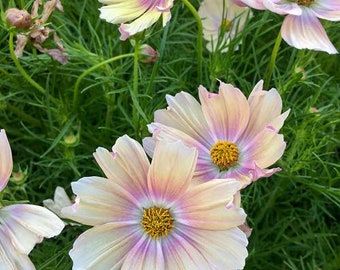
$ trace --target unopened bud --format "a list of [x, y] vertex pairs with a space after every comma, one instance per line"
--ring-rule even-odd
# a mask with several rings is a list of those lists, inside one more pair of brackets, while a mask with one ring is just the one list
[[11, 8], [6, 11], [6, 20], [11, 26], [15, 26], [16, 28], [25, 29], [29, 28], [31, 25], [31, 15], [25, 10], [20, 10], [15, 8]]
[[23, 184], [26, 180], [28, 176], [28, 171], [26, 168], [23, 172], [20, 168], [18, 172], [12, 172], [12, 175], [10, 179], [12, 183], [13, 182], [18, 185], [19, 185]]
[[70, 147], [78, 145], [79, 141], [79, 136], [72, 134], [68, 134], [70, 135], [66, 135], [63, 139], [63, 144], [66, 146], [72, 146]]
[[143, 63], [155, 63], [155, 62], [159, 57], [159, 53], [155, 50], [149, 45], [148, 44], [144, 44], [140, 46], [140, 54], [139, 61]]

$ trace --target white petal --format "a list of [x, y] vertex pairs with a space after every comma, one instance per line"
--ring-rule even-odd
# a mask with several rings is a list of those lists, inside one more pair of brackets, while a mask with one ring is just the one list
[[73, 270], [96, 269], [100, 270], [109, 269], [113, 270], [116, 269], [120, 269], [127, 253], [132, 249], [141, 237], [143, 233], [139, 231], [139, 228], [135, 226], [127, 226], [117, 223], [110, 223], [102, 225], [96, 226], [86, 231], [77, 238], [70, 253], [73, 263]]
[[5, 188], [7, 184], [11, 174], [13, 167], [12, 154], [9, 142], [8, 141], [5, 130], [1, 129], [0, 132], [0, 192]]
[[1, 270], [35, 270], [35, 268], [29, 258], [26, 254], [21, 253], [17, 250], [15, 248], [11, 242], [11, 240], [7, 234], [6, 229], [2, 227], [0, 227], [0, 266]]
[[7, 230], [14, 246], [21, 252], [28, 254], [32, 250], [36, 243], [40, 243], [43, 239], [43, 237], [49, 238], [58, 235], [64, 227], [64, 223], [53, 213], [46, 208], [34, 205], [24, 204], [17, 204], [4, 207], [0, 210], [0, 221]]
[[44, 206], [56, 214], [60, 217], [62, 217], [61, 210], [62, 208], [73, 205], [70, 199], [63, 188], [58, 186], [55, 191], [54, 196], [54, 200], [50, 199], [44, 200], [43, 202]]
[[180, 141], [171, 143], [160, 141], [156, 143], [155, 151], [148, 176], [148, 187], [151, 193], [157, 201], [163, 201], [163, 199], [167, 202], [175, 200], [181, 196], [187, 189], [192, 179], [197, 159], [197, 149], [187, 147]]
[[304, 13], [300, 16], [296, 16], [288, 15], [284, 20], [281, 29], [282, 38], [290, 45], [298, 49], [308, 49], [327, 52], [330, 54], [334, 54], [338, 53], [336, 49], [329, 39], [323, 27], [317, 17], [308, 9], [304, 9]]

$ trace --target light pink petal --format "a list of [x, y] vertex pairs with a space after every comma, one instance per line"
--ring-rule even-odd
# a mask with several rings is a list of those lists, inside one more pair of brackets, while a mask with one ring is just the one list
[[266, 128], [261, 132], [250, 142], [245, 146], [244, 150], [247, 154], [244, 162], [253, 165], [255, 161], [257, 165], [261, 168], [266, 168], [270, 166], [275, 163], [279, 159], [280, 159], [283, 154], [286, 147], [286, 143], [285, 143], [282, 135], [278, 134], [270, 128]]
[[96, 151], [93, 155], [106, 176], [106, 177], [122, 186], [131, 192], [138, 193], [138, 197], [144, 197], [146, 194], [146, 178], [150, 165], [149, 161], [142, 146], [136, 141], [132, 139], [129, 136], [125, 135], [119, 138], [118, 138], [115, 144], [112, 148], [113, 152], [111, 153], [105, 149], [100, 147]]
[[152, 9], [150, 9], [144, 13], [138, 18], [132, 22], [127, 24], [126, 23], [120, 24], [122, 25], [118, 28], [121, 34], [120, 40], [125, 40], [131, 36], [135, 35], [135, 34], [144, 30], [148, 28], [156, 22], [161, 17], [162, 13], [156, 10]]
[[287, 14], [296, 15], [298, 16], [302, 14], [302, 7], [297, 4], [293, 2], [295, 1], [290, 2], [285, 0], [262, 0], [264, 5], [266, 9], [268, 9], [273, 12], [278, 14], [285, 15]]
[[201, 85], [199, 89], [199, 95], [202, 105], [202, 109], [211, 131], [214, 135], [215, 142], [218, 140], [226, 140], [235, 142], [245, 129], [249, 119], [249, 106], [245, 97], [241, 91], [231, 85], [220, 82], [219, 94], [210, 93]]
[[162, 248], [162, 242], [151, 238], [146, 234], [139, 239], [138, 243], [135, 243], [134, 247], [129, 251], [126, 257], [123, 265], [121, 269], [124, 270], [128, 270], [132, 269], [137, 270], [168, 270], [165, 267], [164, 256]]
[[139, 227], [133, 226], [127, 226], [117, 223], [110, 223], [102, 225], [96, 226], [84, 232], [76, 239], [70, 252], [70, 256], [73, 262], [73, 270], [94, 269], [112, 269], [110, 270], [120, 269], [125, 259], [126, 255], [135, 245], [141, 237], [143, 233], [139, 231]]
[[0, 265], [2, 270], [35, 270], [34, 266], [27, 255], [19, 252], [16, 249], [13, 245], [10, 238], [8, 236], [5, 228], [1, 227], [0, 228]]
[[158, 203], [163, 201], [170, 202], [182, 196], [182, 195], [187, 189], [192, 179], [197, 159], [197, 149], [187, 147], [180, 141], [171, 143], [160, 141], [156, 143], [155, 151], [148, 176], [148, 187], [153, 197]]
[[16, 249], [23, 253], [27, 254], [32, 250], [36, 243], [40, 243], [43, 239], [45, 237], [49, 238], [58, 235], [64, 227], [64, 223], [53, 213], [45, 208], [40, 206], [25, 204], [17, 204], [13, 205], [7, 206], [0, 209], [0, 223], [5, 227], [12, 242]]
[[288, 15], [284, 20], [281, 29], [282, 38], [290, 45], [298, 49], [308, 49], [320, 51], [324, 51], [330, 54], [334, 54], [338, 53], [336, 49], [331, 42], [328, 37], [322, 25], [316, 16], [308, 9], [304, 9], [304, 13], [300, 16], [296, 16]]
[[135, 19], [142, 15], [146, 10], [148, 8], [135, 1], [128, 1], [124, 0], [126, 1], [117, 1], [113, 2], [109, 1], [99, 1], [105, 4], [109, 4], [106, 6], [104, 6], [99, 9], [100, 11], [100, 18], [105, 20], [110, 23], [117, 24], [118, 24], [130, 21]]
[[162, 245], [164, 254], [166, 269], [211, 269], [210, 264], [202, 254], [198, 247], [187, 239], [186, 235], [178, 232], [179, 231], [175, 228], [170, 236], [162, 241]]
[[126, 224], [134, 224], [137, 216], [141, 215], [137, 205], [140, 202], [131, 193], [113, 181], [104, 178], [96, 177], [86, 177], [71, 183], [72, 189], [77, 196], [76, 203], [72, 206], [66, 207], [62, 209], [62, 215], [66, 217], [87, 225], [98, 225], [113, 221], [117, 221], [126, 222]]
[[231, 179], [215, 179], [202, 184], [197, 185], [189, 190], [180, 200], [176, 202], [176, 206], [174, 212], [175, 218], [177, 222], [195, 228], [211, 230], [224, 230], [241, 225], [245, 222], [246, 215], [242, 209], [234, 205], [233, 204], [235, 194], [240, 188], [238, 181]]
[[257, 9], [261, 10], [265, 10], [266, 8], [263, 4], [263, 0], [234, 0], [235, 3], [241, 6], [247, 5], [247, 6]]
[[309, 7], [315, 15], [316, 16], [322, 19], [328, 20], [331, 21], [339, 21], [340, 19], [340, 1], [336, 0], [320, 0], [318, 1], [317, 1], [311, 5]]
[[243, 269], [245, 264], [245, 260], [248, 254], [246, 246], [247, 246], [248, 242], [246, 235], [238, 228], [234, 228], [224, 231], [204, 230], [183, 226], [180, 230], [182, 235], [186, 237], [184, 238], [199, 250], [201, 255], [210, 263], [210, 268], [201, 268], [204, 269]]
[[9, 142], [8, 141], [5, 130], [1, 128], [0, 133], [0, 192], [5, 188], [12, 172], [13, 167], [12, 154]]
[[59, 186], [58, 186], [55, 191], [54, 196], [54, 200], [50, 199], [47, 199], [43, 201], [43, 205], [50, 210], [56, 214], [60, 217], [62, 217], [61, 210], [62, 208], [73, 205], [70, 199], [63, 188]]
[[212, 140], [207, 122], [206, 122], [201, 106], [197, 100], [191, 95], [185, 92], [181, 92], [173, 96], [167, 95], [166, 98], [169, 108], [161, 110], [156, 110], [154, 118], [154, 122], [162, 124], [179, 130], [203, 144], [209, 144]]
[[282, 105], [282, 101], [280, 96], [276, 89], [272, 89], [268, 91], [262, 90], [263, 85], [263, 81], [260, 81], [254, 88], [250, 95], [248, 99], [249, 104], [251, 113], [250, 114], [250, 119], [246, 130], [243, 136], [242, 140], [248, 140], [255, 136], [267, 126], [275, 124], [275, 128], [279, 131], [283, 124], [284, 119], [289, 115], [285, 114], [283, 118], [281, 115]]
[[259, 180], [257, 179], [265, 177], [269, 177], [271, 176], [277, 172], [281, 171], [281, 168], [277, 167], [277, 168], [268, 169], [264, 169], [260, 167], [254, 162], [253, 168], [255, 169], [250, 170], [251, 180], [254, 181]]

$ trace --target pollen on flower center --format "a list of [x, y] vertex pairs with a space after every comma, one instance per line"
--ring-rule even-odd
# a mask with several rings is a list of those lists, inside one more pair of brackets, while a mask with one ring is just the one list
[[212, 162], [220, 168], [220, 170], [225, 170], [235, 165], [238, 160], [239, 156], [238, 148], [234, 143], [227, 141], [219, 141], [213, 145], [210, 150], [210, 155], [212, 159]]
[[174, 219], [170, 213], [169, 209], [167, 209], [160, 207], [151, 207], [147, 209], [144, 209], [143, 213], [143, 217], [141, 223], [142, 226], [144, 231], [150, 236], [155, 239], [166, 236], [172, 229], [174, 227], [173, 223]]
[[296, 0], [296, 2], [298, 5], [307, 6], [314, 2], [316, 0]]

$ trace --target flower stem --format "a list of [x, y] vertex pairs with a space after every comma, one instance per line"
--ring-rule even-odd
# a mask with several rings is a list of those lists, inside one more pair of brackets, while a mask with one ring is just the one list
[[139, 61], [139, 44], [138, 39], [135, 43], [134, 50], [134, 58], [133, 77], [133, 90], [131, 94], [133, 96], [131, 96], [133, 103], [132, 117], [134, 128], [137, 136], [138, 126], [138, 117], [137, 108], [139, 104], [138, 103], [138, 97], [139, 73], [138, 75], [139, 64], [138, 59]]
[[[31, 78], [25, 70], [24, 70], [14, 52], [14, 51], [13, 32], [10, 32], [9, 35], [9, 45], [10, 55], [18, 70], [23, 77], [34, 87], [42, 94], [45, 96], [47, 96], [47, 92], [44, 88]], [[56, 103], [58, 102], [51, 97], [50, 97], [53, 102]]]
[[272, 52], [268, 68], [267, 69], [265, 77], [265, 82], [264, 89], [268, 89], [272, 75], [276, 61], [276, 60], [281, 42], [282, 40], [281, 31], [280, 31], [276, 39]]
[[101, 62], [84, 71], [78, 78], [76, 82], [74, 87], [73, 100], [73, 110], [76, 111], [79, 104], [80, 95], [79, 86], [82, 80], [82, 79], [95, 70], [106, 64], [125, 58], [132, 57], [134, 56], [134, 53], [128, 53], [130, 54], [125, 54], [114, 57]]
[[190, 10], [194, 17], [196, 21], [198, 30], [197, 41], [197, 70], [198, 84], [201, 84], [202, 82], [202, 55], [203, 47], [202, 49], [203, 43], [203, 27], [201, 19], [197, 11], [191, 3], [187, 0], [182, 0], [183, 4]]

